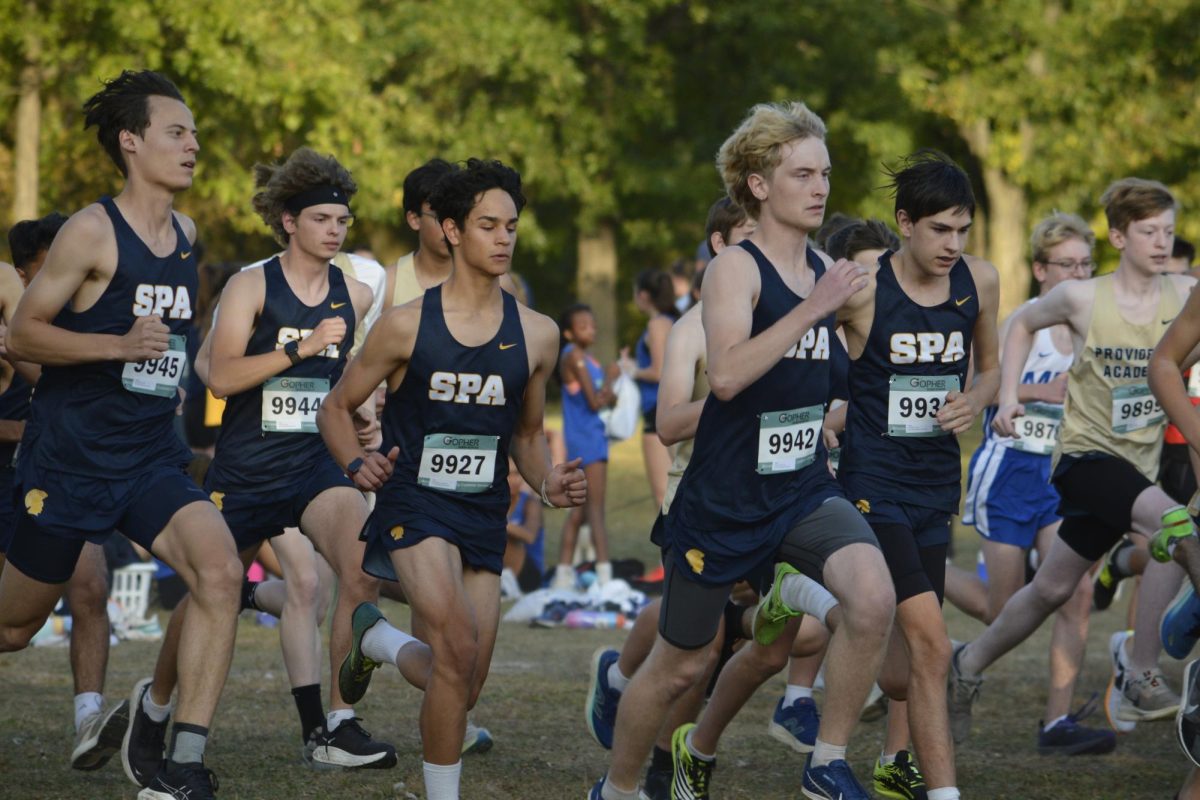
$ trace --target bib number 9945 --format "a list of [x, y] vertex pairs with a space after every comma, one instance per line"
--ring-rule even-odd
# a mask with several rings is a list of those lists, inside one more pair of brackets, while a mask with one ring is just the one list
[[125, 362], [122, 373], [122, 385], [128, 391], [162, 397], [170, 397], [176, 394], [186, 366], [186, 345], [184, 337], [179, 335], [170, 335], [168, 341], [168, 349], [157, 359], [135, 362]]

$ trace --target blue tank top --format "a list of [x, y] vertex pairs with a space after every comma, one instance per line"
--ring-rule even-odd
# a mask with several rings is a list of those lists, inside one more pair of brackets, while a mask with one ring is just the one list
[[[778, 518], [799, 519], [837, 490], [827, 468], [819, 421], [831, 389], [831, 341], [835, 339], [835, 316], [830, 314], [808, 331], [800, 342], [762, 376], [728, 401], [720, 401], [714, 393], [707, 396], [695, 436], [693, 454], [666, 519], [669, 529], [676, 527], [727, 534], [737, 551], [753, 549], [782, 534], [772, 523]], [[796, 470], [778, 471], [763, 459], [763, 447], [775, 414], [816, 407], [817, 427], [805, 436], [813, 449], [813, 462]], [[766, 256], [750, 241], [737, 244], [754, 257], [762, 285], [753, 311], [751, 337], [759, 335], [804, 301], [788, 287]], [[818, 279], [825, 271], [824, 263], [811, 247], [807, 253], [808, 262]], [[702, 576], [718, 583], [723, 576], [708, 575], [707, 569]], [[734, 574], [725, 578], [734, 581], [744, 576]]]
[[[641, 409], [643, 413], [656, 409], [659, 385], [657, 381], [649, 381], [638, 379], [636, 383], [639, 390], [641, 401]], [[641, 335], [636, 343], [635, 352], [636, 365], [640, 370], [649, 367], [652, 363], [652, 357], [648, 345], [648, 327]]]
[[[295, 295], [285, 276], [278, 256], [267, 261], [262, 267], [265, 284], [265, 302], [245, 349], [245, 356], [261, 355], [282, 348], [288, 341], [301, 339], [327, 318], [340, 316], [348, 326], [344, 345], [332, 345], [317, 356], [307, 358], [277, 374], [274, 379], [228, 398], [205, 486], [211, 490], [247, 492], [297, 490], [316, 460], [330, 457], [320, 434], [315, 430], [294, 431], [264, 421], [264, 385], [272, 389], [267, 403], [272, 412], [283, 411], [314, 412], [312, 393], [330, 389], [339, 380], [349, 357], [349, 344], [353, 342], [356, 318], [350, 294], [342, 271], [331, 263], [328, 267], [328, 291], [325, 299], [316, 306], [308, 306]], [[286, 394], [297, 389], [306, 394]]]
[[[574, 393], [568, 384], [564, 384], [562, 396], [564, 436], [582, 441], [586, 438], [591, 439], [599, 437], [602, 441], [605, 437], [604, 424], [597, 411], [593, 411], [590, 407], [582, 387], [576, 386]], [[598, 360], [584, 352], [584, 362], [594, 391], [600, 391], [604, 383], [604, 371]], [[576, 348], [572, 343], [563, 347], [562, 356], [564, 357]]]
[[[973, 332], [980, 307], [975, 284], [966, 261], [960, 258], [950, 270], [950, 297], [939, 305], [927, 307], [914, 303], [897, 283], [889, 251], [879, 258], [874, 317], [864, 352], [851, 363], [849, 375], [850, 399], [839, 477], [855, 494], [953, 513], [958, 511], [961, 487], [960, 447], [956, 435], [917, 436], [889, 436], [889, 397], [892, 376], [956, 376], [961, 390], [965, 390]], [[900, 380], [895, 386], [907, 386], [911, 382]]]
[[[179, 398], [175, 390], [158, 395], [127, 389], [123, 377], [127, 365], [118, 360], [63, 366], [45, 366], [33, 398], [22, 450], [28, 452], [39, 468], [95, 477], [116, 479], [134, 476], [165, 463], [187, 465], [191, 453], [173, 427]], [[177, 241], [174, 251], [163, 258], [155, 255], [124, 219], [112, 198], [105, 196], [98, 201], [111, 219], [117, 246], [117, 266], [107, 287], [91, 307], [78, 313], [66, 305], [52, 323], [75, 333], [125, 335], [137, 317], [158, 314], [173, 336], [185, 340], [191, 326], [198, 281], [193, 249], [177, 220], [172, 219]], [[180, 379], [180, 364], [161, 359], [143, 366], [170, 368], [174, 380]]]
[[387, 399], [382, 418], [384, 440], [401, 448], [393, 473], [377, 494], [377, 512], [385, 510], [404, 524], [420, 524], [427, 533], [445, 531], [461, 536], [504, 536], [510, 498], [507, 480], [509, 443], [520, 413], [529, 376], [528, 355], [516, 299], [502, 291], [503, 318], [495, 337], [481, 346], [469, 347], [457, 342], [444, 322], [441, 285], [425, 291], [417, 336], [404, 378]]
[[[21, 377], [20, 373], [14, 373], [9, 388], [0, 395], [0, 419], [6, 420], [19, 421], [28, 419], [30, 413], [31, 385]], [[11, 465], [17, 446], [17, 442], [0, 443], [0, 470]]]

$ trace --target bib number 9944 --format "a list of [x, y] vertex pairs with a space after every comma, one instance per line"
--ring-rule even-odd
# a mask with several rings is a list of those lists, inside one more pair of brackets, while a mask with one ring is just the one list
[[261, 413], [261, 430], [268, 432], [291, 432], [318, 433], [316, 421], [317, 413], [329, 391], [329, 380], [324, 378], [300, 378], [282, 377], [268, 380], [263, 384]]

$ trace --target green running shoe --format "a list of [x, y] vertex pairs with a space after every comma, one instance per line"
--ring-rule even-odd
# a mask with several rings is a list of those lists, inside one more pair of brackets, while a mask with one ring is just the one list
[[686, 742], [688, 733], [696, 727], [693, 722], [679, 726], [672, 736], [672, 757], [674, 772], [671, 784], [671, 797], [677, 800], [708, 800], [709, 794], [708, 789], [712, 772], [715, 767], [715, 759], [708, 760], [695, 757], [689, 749]]
[[913, 762], [908, 751], [900, 750], [892, 763], [885, 765], [878, 760], [875, 765], [873, 775], [873, 788], [875, 793], [884, 797], [906, 800], [927, 800], [927, 790], [922, 774]]
[[338, 679], [340, 692], [344, 701], [352, 705], [357, 703], [364, 695], [369, 685], [372, 671], [381, 666], [380, 662], [375, 661], [362, 654], [362, 639], [366, 632], [378, 622], [387, 620], [382, 613], [374, 604], [363, 602], [355, 608], [352, 618], [352, 639], [350, 651], [340, 666]]
[[1194, 535], [1194, 528], [1185, 508], [1177, 507], [1163, 514], [1161, 519], [1162, 527], [1149, 541], [1149, 552], [1156, 561], [1163, 562], [1169, 562], [1172, 558], [1172, 553], [1175, 545], [1178, 540]]
[[801, 575], [799, 571], [784, 561], [776, 564], [774, 581], [767, 596], [761, 600], [754, 615], [752, 627], [754, 640], [762, 646], [768, 646], [778, 639], [788, 622], [793, 618], [803, 616], [803, 611], [792, 610], [783, 601], [780, 595], [783, 579], [790, 575]]

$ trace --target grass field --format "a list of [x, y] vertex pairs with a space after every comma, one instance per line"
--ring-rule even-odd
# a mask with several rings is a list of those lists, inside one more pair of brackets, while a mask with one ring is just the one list
[[[298, 724], [274, 631], [243, 620], [233, 667], [222, 699], [207, 756], [221, 781], [220, 799], [399, 798], [423, 796], [417, 719], [421, 697], [392, 670], [380, 670], [359, 710], [369, 731], [397, 745], [401, 761], [393, 771], [331, 774], [313, 773], [300, 765]], [[546, 630], [503, 624], [489, 680], [473, 718], [493, 732], [497, 746], [488, 754], [466, 758], [462, 796], [492, 800], [582, 798], [607, 765], [607, 754], [589, 738], [582, 717], [590, 653], [601, 645], [619, 646], [625, 634], [619, 631]], [[1102, 757], [1041, 757], [1035, 750], [1036, 723], [1043, 707], [1049, 632], [1046, 628], [991, 669], [977, 708], [972, 738], [958, 753], [959, 782], [966, 798], [1125, 800], [1173, 797], [1186, 769], [1169, 723], [1144, 724], [1122, 739], [1115, 754]], [[73, 772], [67, 767], [71, 740], [71, 678], [65, 649], [34, 649], [0, 658], [0, 798], [131, 798], [136, 794], [116, 759], [94, 774]], [[785, 681], [774, 678], [733, 723], [722, 745], [712, 793], [717, 798], [797, 798], [802, 759], [766, 736], [766, 722]], [[654, 562], [656, 555], [646, 536], [655, 511], [642, 472], [639, 445], [635, 440], [613, 448], [609, 516], [615, 555]], [[1077, 702], [1104, 688], [1108, 678], [1106, 642], [1125, 617], [1124, 602], [1094, 617]], [[109, 695], [120, 696], [151, 670], [158, 645], [125, 642], [112, 650], [108, 675]], [[848, 755], [860, 778], [867, 775], [882, 740], [882, 721], [859, 726]], [[952, 637], [967, 639], [977, 634], [981, 627], [952, 608], [946, 612]], [[972, 565], [977, 547], [974, 531], [956, 530], [957, 564]], [[547, 523], [549, 558], [556, 552], [562, 512], [552, 512]], [[402, 627], [408, 615], [402, 606], [385, 602], [385, 612]], [[1176, 689], [1181, 665], [1167, 659], [1164, 666]], [[1088, 721], [1102, 726], [1102, 715]]]

